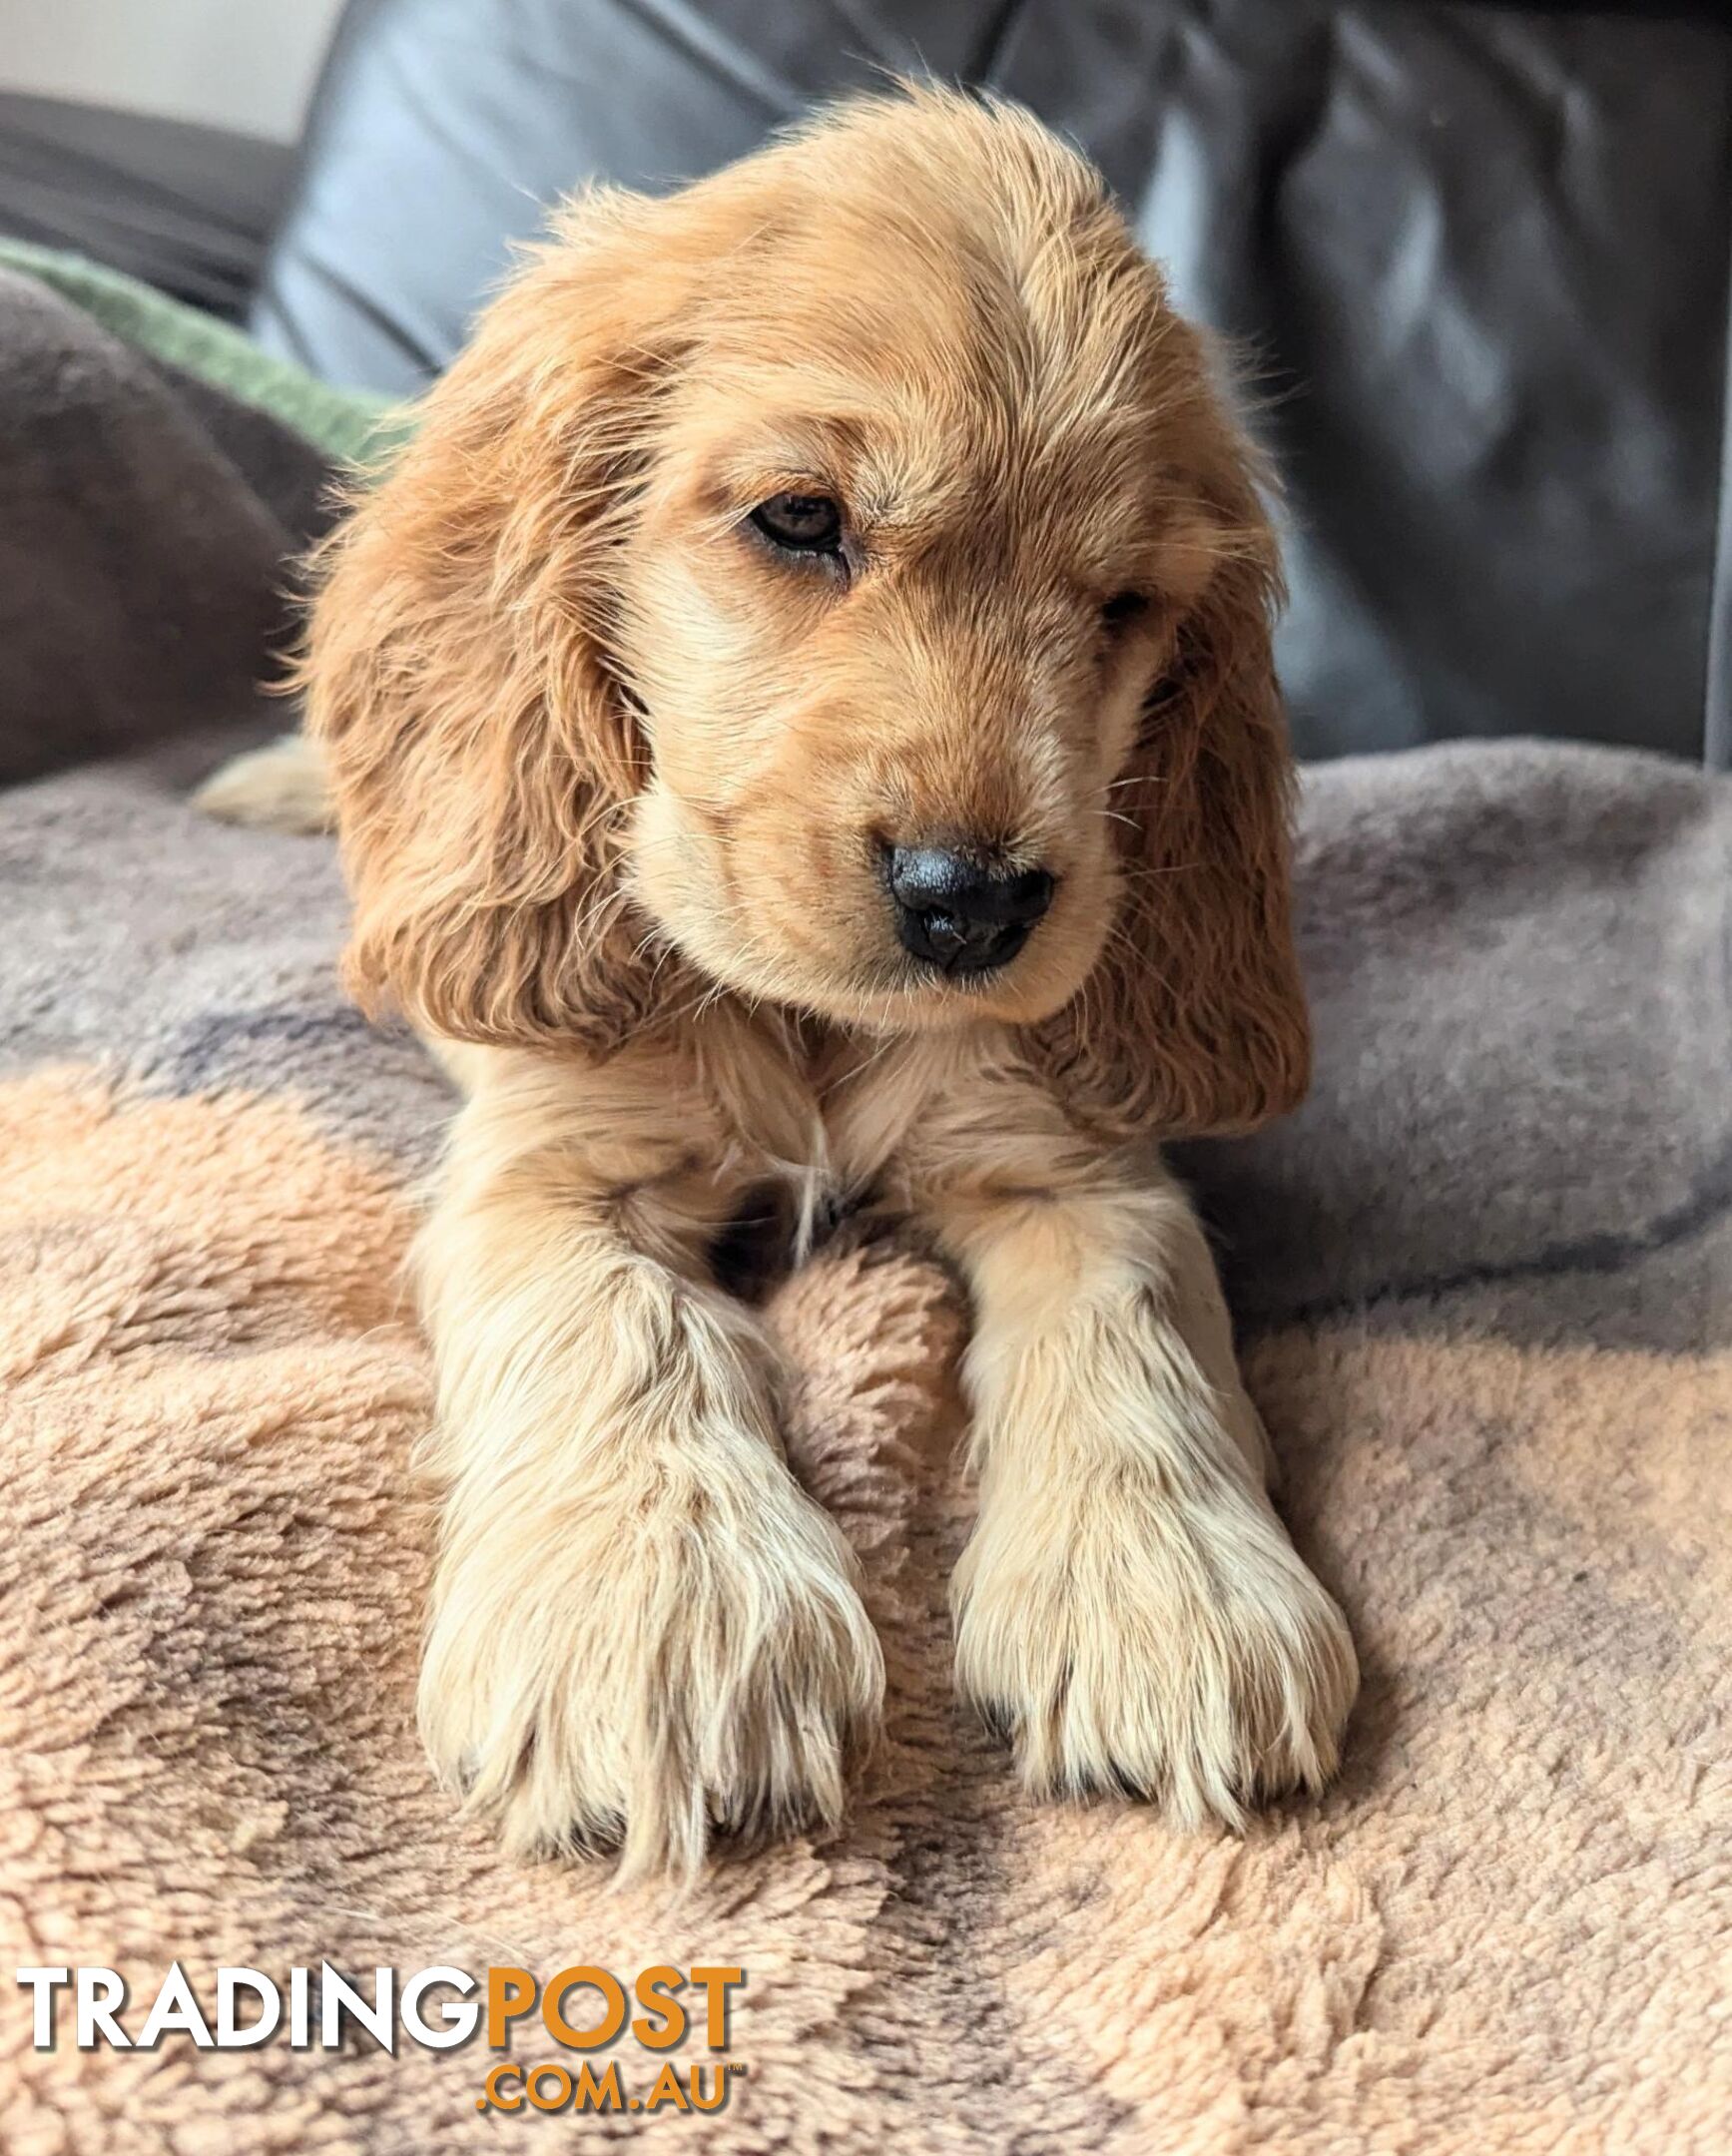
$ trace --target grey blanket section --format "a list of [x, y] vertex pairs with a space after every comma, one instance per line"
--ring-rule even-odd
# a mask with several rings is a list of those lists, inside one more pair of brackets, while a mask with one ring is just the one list
[[0, 270], [0, 785], [148, 743], [176, 743], [194, 766], [284, 726], [284, 715], [257, 688], [292, 627], [289, 559], [324, 522], [328, 465], [319, 452], [262, 412], [126, 346], [67, 301], [30, 278]]
[[1319, 1049], [1312, 1097], [1294, 1116], [1247, 1140], [1184, 1149], [1179, 1159], [1205, 1197], [1237, 1312], [1253, 1326], [1352, 1314], [1477, 1322], [1506, 1338], [1691, 1351], [1732, 1343], [1732, 781], [1638, 752], [1518, 742], [1454, 745], [1316, 768], [1307, 776], [1297, 869], [1303, 954]]
[[[1251, 1330], [1334, 1316], [1371, 1325], [1480, 1325], [1505, 1337], [1692, 1351], [1732, 1342], [1732, 783], [1640, 754], [1565, 746], [1468, 744], [1319, 767], [1305, 784], [1300, 875], [1304, 951], [1319, 1036], [1318, 1083], [1301, 1112], [1251, 1139], [1187, 1146], [1178, 1157], [1216, 1232], [1236, 1313]], [[413, 1040], [363, 1024], [335, 979], [345, 906], [329, 841], [230, 830], [197, 817], [150, 758], [35, 783], [0, 799], [0, 1071], [66, 1061], [92, 1064], [149, 1089], [247, 1088], [297, 1095], [320, 1120], [412, 1173], [431, 1160], [451, 1096]]]

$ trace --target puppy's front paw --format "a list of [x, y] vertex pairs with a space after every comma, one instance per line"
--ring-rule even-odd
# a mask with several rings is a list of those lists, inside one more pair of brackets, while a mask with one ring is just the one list
[[763, 1480], [745, 1511], [716, 1504], [696, 1485], [638, 1508], [630, 1495], [568, 1509], [557, 1500], [449, 1550], [441, 1574], [419, 1691], [422, 1732], [441, 1775], [466, 1789], [470, 1810], [493, 1820], [512, 1855], [578, 1855], [619, 1847], [622, 1876], [697, 1872], [713, 1834], [754, 1841], [841, 1819], [848, 1760], [871, 1740], [882, 1704], [882, 1653], [851, 1578], [852, 1562], [840, 1536], [767, 1451]]
[[1148, 1477], [1130, 1471], [1060, 1501], [1021, 1504], [1001, 1490], [987, 1509], [956, 1574], [957, 1666], [960, 1688], [1013, 1736], [1022, 1779], [1035, 1796], [1124, 1794], [1156, 1800], [1180, 1824], [1196, 1828], [1212, 1816], [1240, 1828], [1244, 1804], [1294, 1788], [1320, 1789], [1332, 1774], [1359, 1677], [1351, 1638], [1337, 1606], [1298, 1558], [1273, 1512], [1259, 1496], [1235, 1487], [1217, 1490], [1206, 1504], [1165, 1493]]

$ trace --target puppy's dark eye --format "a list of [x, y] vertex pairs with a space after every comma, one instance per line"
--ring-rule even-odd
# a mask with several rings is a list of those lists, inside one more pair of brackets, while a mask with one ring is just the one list
[[841, 506], [829, 496], [788, 492], [772, 496], [751, 512], [749, 522], [771, 543], [786, 552], [811, 555], [835, 555], [841, 552], [843, 521]]
[[1112, 595], [1101, 605], [1100, 616], [1103, 627], [1112, 635], [1145, 617], [1151, 603], [1146, 594], [1135, 590], [1125, 589]]

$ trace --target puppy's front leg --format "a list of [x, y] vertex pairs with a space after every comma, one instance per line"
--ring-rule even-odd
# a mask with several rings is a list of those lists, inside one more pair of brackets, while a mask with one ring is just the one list
[[999, 1099], [975, 1104], [968, 1129], [941, 1133], [950, 1168], [934, 1182], [928, 1208], [973, 1288], [976, 1330], [966, 1368], [974, 1409], [980, 1517], [954, 1580], [959, 1683], [1011, 1726], [1025, 1783], [1041, 1795], [1123, 1791], [1157, 1799], [1182, 1823], [1241, 1822], [1244, 1802], [1293, 1786], [1317, 1787], [1330, 1775], [1357, 1684], [1356, 1659], [1342, 1614], [1299, 1559], [1265, 1492], [1265, 1437], [1235, 1365], [1228, 1318], [1205, 1241], [1185, 1198], [1154, 1162], [1134, 1178], [1064, 1129], [1049, 1101], [1001, 1081]]
[[733, 1197], [713, 1166], [725, 1150], [700, 1098], [659, 1063], [623, 1056], [599, 1072], [513, 1051], [465, 1050], [460, 1073], [474, 1091], [455, 1128], [441, 1197], [419, 1244], [418, 1266], [439, 1383], [435, 1459], [448, 1488], [420, 1695], [421, 1726], [435, 1760], [522, 1855], [622, 1844], [622, 1870], [694, 1869], [713, 1830], [764, 1834], [841, 1814], [846, 1753], [874, 1723], [883, 1685], [880, 1652], [854, 1585], [852, 1557], [834, 1525], [792, 1480], [776, 1428], [772, 1354], [752, 1315], [709, 1283], [703, 1252]]

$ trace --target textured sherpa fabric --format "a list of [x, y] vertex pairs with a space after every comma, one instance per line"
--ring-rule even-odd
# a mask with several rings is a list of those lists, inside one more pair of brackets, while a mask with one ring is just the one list
[[714, 2117], [504, 2118], [475, 2110], [488, 2051], [375, 2050], [31, 2048], [25, 1998], [0, 2008], [0, 2141], [10, 2156], [228, 2156], [599, 2145], [623, 2134], [737, 2152], [1716, 2152], [1732, 2144], [1732, 1038], [1728, 994], [1732, 788], [1656, 761], [1595, 751], [1461, 748], [1320, 771], [1305, 789], [1301, 921], [1321, 1040], [1317, 1095], [1258, 1140], [1185, 1155], [1218, 1233], [1296, 1538], [1350, 1613], [1367, 1676], [1338, 1788], [1229, 1836], [1178, 1836], [1140, 1808], [1033, 1809], [1017, 1795], [1000, 1751], [951, 1701], [943, 1582], [966, 1523], [952, 1367], [962, 1321], [940, 1276], [895, 1246], [832, 1248], [781, 1294], [777, 1321], [801, 1368], [791, 1450], [862, 1552], [889, 1666], [889, 1731], [841, 1838], [728, 1865], [680, 1904], [651, 1887], [610, 1894], [604, 1870], [506, 1865], [429, 1785], [411, 1719], [430, 1517], [405, 1463], [429, 1410], [426, 1357], [398, 1290], [410, 1200], [449, 1100], [412, 1043], [358, 1024], [332, 978], [343, 908], [328, 845], [203, 825], [143, 767], [47, 781], [0, 804], [0, 1964], [110, 1964], [147, 2000], [176, 1956], [207, 1999], [215, 1966], [529, 1966], [741, 1963], [730, 2056], [748, 2070]]

